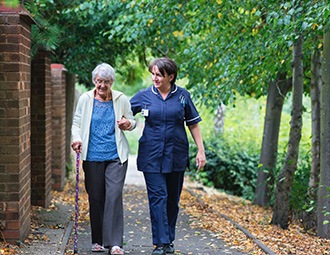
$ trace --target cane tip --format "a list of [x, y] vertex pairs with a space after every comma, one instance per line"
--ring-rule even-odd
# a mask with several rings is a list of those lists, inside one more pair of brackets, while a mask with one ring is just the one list
[[78, 251], [76, 250], [74, 250], [74, 254], [78, 254]]

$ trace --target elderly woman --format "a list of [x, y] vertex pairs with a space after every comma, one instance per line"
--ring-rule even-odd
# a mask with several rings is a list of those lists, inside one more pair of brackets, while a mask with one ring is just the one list
[[124, 94], [111, 89], [115, 79], [115, 70], [108, 64], [104, 63], [97, 66], [92, 73], [92, 80], [95, 85], [94, 89], [83, 94], [79, 99], [73, 120], [72, 129], [72, 142], [71, 146], [76, 153], [81, 152], [80, 159], [83, 160], [83, 168], [85, 175], [85, 185], [89, 198], [90, 217], [92, 241], [92, 251], [105, 251], [104, 247], [109, 248], [109, 254], [124, 254], [123, 245], [123, 203], [122, 192], [128, 164], [129, 146], [123, 130], [131, 130], [135, 128], [136, 122], [132, 114], [130, 102]]
[[137, 162], [138, 170], [143, 171], [144, 176], [147, 188], [152, 228], [153, 243], [156, 247], [152, 253], [154, 255], [163, 255], [167, 253], [174, 253], [175, 228], [179, 209], [179, 200], [183, 184], [184, 172], [189, 166], [189, 146], [185, 126], [187, 125], [193, 137], [198, 149], [196, 160], [199, 170], [205, 166], [205, 156], [203, 142], [199, 126], [201, 119], [191, 99], [189, 92], [183, 88], [177, 86], [175, 82], [177, 75], [177, 65], [172, 59], [166, 58], [160, 58], [153, 61], [148, 67], [152, 77], [153, 85], [145, 89], [139, 91], [131, 100], [132, 110], [134, 115], [140, 112], [145, 119], [145, 125], [142, 136], [139, 141], [139, 145]]

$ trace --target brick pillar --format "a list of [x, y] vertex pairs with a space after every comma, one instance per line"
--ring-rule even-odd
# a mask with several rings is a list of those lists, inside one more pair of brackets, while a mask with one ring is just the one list
[[32, 205], [37, 205], [45, 207], [49, 206], [51, 199], [51, 188], [52, 170], [51, 166], [52, 158], [52, 121], [51, 116], [52, 112], [51, 97], [51, 52], [39, 50], [38, 52], [32, 61], [31, 70], [31, 201]]
[[30, 68], [31, 26], [34, 22], [29, 13], [21, 6], [15, 9], [6, 7], [0, 4], [0, 224], [6, 229], [2, 232], [7, 242], [14, 243], [19, 240], [23, 241], [28, 235], [30, 228], [30, 211], [31, 207], [30, 192], [30, 173], [31, 169], [30, 160], [30, 82], [31, 71]]
[[66, 148], [65, 142], [66, 140], [65, 128], [66, 124], [66, 75], [67, 71], [62, 64], [51, 64], [51, 76], [52, 98], [52, 161], [52, 188], [56, 190], [62, 190], [64, 186], [65, 182], [65, 176], [66, 170], [65, 166], [66, 160], [65, 156]]

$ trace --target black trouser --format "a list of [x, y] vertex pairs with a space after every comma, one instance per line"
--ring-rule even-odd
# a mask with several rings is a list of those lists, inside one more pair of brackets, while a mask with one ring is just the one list
[[110, 247], [116, 245], [122, 247], [123, 243], [123, 198], [122, 194], [127, 168], [127, 160], [125, 163], [121, 164], [119, 159], [103, 162], [97, 162], [83, 161], [83, 167], [85, 174], [85, 184], [86, 190], [89, 196], [90, 217], [92, 237], [92, 243], [97, 243], [106, 247]]

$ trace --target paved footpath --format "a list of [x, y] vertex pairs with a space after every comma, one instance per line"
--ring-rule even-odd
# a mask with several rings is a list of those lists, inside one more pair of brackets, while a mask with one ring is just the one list
[[[129, 166], [124, 188], [124, 220], [125, 224], [124, 239], [125, 254], [138, 255], [151, 254], [153, 249], [148, 203], [143, 175], [141, 172], [137, 171], [135, 166], [136, 158], [132, 155], [129, 160]], [[36, 211], [34, 217], [38, 218], [38, 222], [43, 224], [41, 227], [30, 230], [36, 237], [30, 244], [25, 244], [20, 248], [21, 254], [46, 255], [64, 255], [71, 254], [74, 249], [74, 225], [71, 216], [74, 210], [72, 206], [59, 203], [56, 203], [56, 210], [41, 208]], [[174, 243], [177, 255], [224, 255], [231, 254], [236, 255], [247, 254], [239, 252], [228, 246], [213, 233], [205, 230], [191, 227], [191, 223], [198, 220], [186, 213], [184, 209], [180, 209], [177, 225], [176, 238]], [[88, 221], [78, 223], [78, 254], [107, 254], [107, 252], [91, 253], [91, 242], [90, 223]], [[84, 193], [84, 187], [80, 190]]]
[[[139, 255], [144, 254], [151, 254], [154, 248], [152, 244], [151, 227], [149, 213], [148, 203], [144, 181], [142, 173], [137, 171], [135, 165], [135, 157], [130, 158], [128, 171], [124, 189], [124, 206], [125, 210], [124, 215], [125, 229], [124, 234], [125, 250], [125, 254]], [[175, 245], [176, 254], [185, 255], [214, 255], [231, 254], [235, 255], [246, 254], [235, 250], [229, 247], [213, 233], [201, 229], [193, 228], [189, 225], [196, 219], [186, 213], [184, 209], [181, 209], [178, 220], [177, 227]], [[78, 227], [78, 254], [108, 254], [104, 252], [95, 253], [91, 252], [91, 248], [90, 227], [89, 222], [81, 222]], [[73, 250], [72, 241], [67, 245], [67, 249]], [[71, 234], [71, 240], [75, 237]]]

